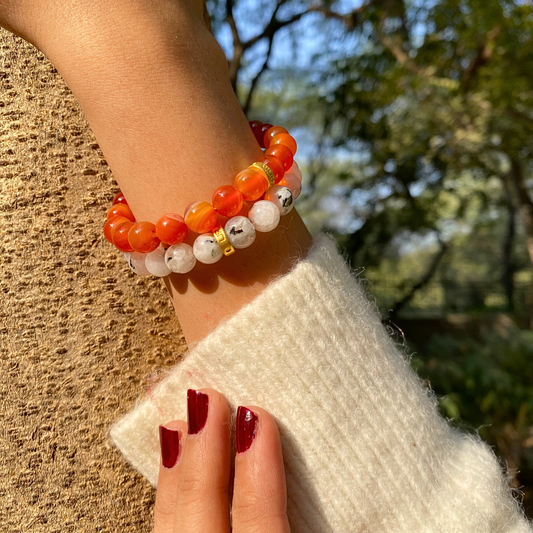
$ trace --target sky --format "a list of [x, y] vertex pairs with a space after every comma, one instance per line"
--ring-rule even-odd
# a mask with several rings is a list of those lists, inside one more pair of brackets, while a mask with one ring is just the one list
[[[275, 37], [268, 70], [261, 78], [261, 85], [275, 84], [276, 72], [305, 72], [313, 82], [313, 74], [316, 73], [316, 83], [324, 79], [319, 74], [330, 71], [328, 66], [332, 60], [353, 56], [353, 50], [365, 44], [360, 34], [346, 32], [343, 22], [333, 19], [324, 20], [323, 14], [309, 13], [293, 24], [278, 31]], [[356, 215], [368, 200], [368, 194], [357, 189], [347, 195], [343, 187], [334, 187], [329, 193], [324, 195], [316, 204], [330, 224], [340, 232], [350, 233], [360, 228], [364, 221]], [[271, 16], [275, 3], [271, 0], [236, 0], [234, 13], [241, 40], [245, 41], [261, 33]], [[264, 61], [268, 43], [265, 39], [252, 48], [245, 56], [240, 74], [240, 84], [247, 88]], [[302, 168], [316, 155], [317, 139], [311, 128], [301, 127], [291, 131], [298, 142], [298, 161]], [[215, 26], [215, 35], [227, 57], [231, 58], [233, 52], [232, 35], [228, 23]], [[335, 150], [335, 160], [360, 167], [364, 154], [357, 148]], [[278, 13], [278, 19], [284, 20], [303, 10], [311, 2], [303, 0], [295, 0], [286, 4]], [[339, 13], [348, 13], [362, 5], [363, 0], [339, 0], [332, 5], [332, 9]], [[426, 29], [422, 21], [413, 24], [415, 40], [422, 42]], [[435, 0], [413, 0], [413, 6], [427, 9]], [[325, 96], [329, 89], [322, 84], [319, 88]], [[283, 89], [287, 90], [287, 76], [283, 74]], [[377, 192], [387, 197], [386, 191]], [[284, 97], [280, 94], [280, 104]]]
[[[331, 59], [345, 56], [358, 45], [355, 37], [348, 35], [342, 22], [337, 20], [326, 20], [320, 13], [309, 13], [293, 24], [276, 32], [269, 64], [269, 71], [260, 79], [263, 86], [274, 82], [276, 72], [290, 71], [295, 72], [316, 73], [318, 82], [319, 74], [326, 69]], [[341, 190], [333, 189], [330, 194], [323, 195], [317, 203], [318, 209], [322, 210], [326, 219], [342, 232], [352, 232], [360, 227], [362, 222], [354, 217], [354, 211], [363, 200], [362, 195], [351, 195], [347, 198]], [[241, 0], [236, 2], [234, 13], [241, 40], [245, 41], [261, 33], [271, 16], [275, 3], [267, 0]], [[247, 88], [264, 61], [267, 45], [266, 39], [254, 46], [245, 56], [240, 74], [240, 84]], [[317, 140], [310, 128], [301, 127], [291, 131], [298, 143], [298, 161], [303, 169], [316, 153]], [[215, 25], [215, 36], [229, 59], [233, 56], [232, 34], [228, 24]], [[284, 20], [303, 10], [308, 2], [290, 2], [279, 11], [278, 18]], [[340, 0], [333, 5], [333, 9], [340, 13], [347, 13], [362, 5], [362, 0]], [[335, 157], [347, 160], [360, 159], [360, 155], [352, 151], [339, 150]]]

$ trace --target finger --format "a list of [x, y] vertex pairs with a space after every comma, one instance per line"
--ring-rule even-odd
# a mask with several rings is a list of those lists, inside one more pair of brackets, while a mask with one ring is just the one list
[[187, 443], [183, 454], [178, 489], [175, 526], [175, 531], [191, 533], [230, 533], [229, 509], [229, 495], [228, 491], [231, 453], [230, 440], [230, 410], [225, 398], [215, 390], [203, 389], [200, 391], [188, 390], [188, 430]]
[[179, 478], [181, 459], [186, 442], [187, 428], [187, 422], [178, 420], [170, 422], [164, 426], [159, 427], [161, 451], [160, 465], [155, 506], [154, 511], [154, 533], [172, 533], [174, 528], [174, 523], [178, 482]]
[[286, 484], [280, 436], [274, 419], [265, 410], [255, 407], [239, 407], [237, 413], [236, 435], [237, 441], [237, 454], [235, 460], [235, 480], [232, 513], [233, 514], [233, 533], [289, 533], [290, 529], [287, 516], [287, 505]]

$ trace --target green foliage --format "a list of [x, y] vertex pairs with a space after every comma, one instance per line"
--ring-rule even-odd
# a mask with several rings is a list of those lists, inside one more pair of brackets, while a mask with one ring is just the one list
[[360, 31], [365, 33], [365, 45], [337, 63], [336, 67], [342, 80], [326, 98], [329, 103], [329, 133], [337, 138], [337, 144], [357, 146], [367, 154], [364, 165], [373, 169], [373, 175], [352, 186], [368, 190], [387, 190], [388, 194], [369, 205], [361, 228], [349, 235], [341, 236], [341, 240], [357, 260], [365, 264], [378, 264], [385, 248], [399, 231], [406, 230], [420, 234], [433, 230], [445, 232], [451, 222], [471, 225], [481, 220], [467, 216], [470, 210], [486, 213], [500, 209], [507, 203], [501, 181], [508, 171], [510, 158], [518, 158], [529, 169], [533, 144], [533, 78], [529, 75], [533, 67], [533, 56], [530, 51], [533, 40], [533, 11], [531, 6], [493, 0], [440, 0], [424, 10], [409, 2], [394, 2], [405, 6], [400, 18], [389, 10], [388, 3], [375, 3], [362, 15], [367, 19]]
[[413, 365], [420, 375], [430, 380], [432, 387], [438, 395], [446, 396], [441, 402], [444, 414], [451, 418], [460, 417], [476, 427], [485, 425], [498, 424], [511, 420], [520, 428], [533, 424], [533, 331], [512, 328], [503, 335], [493, 331], [485, 334], [482, 339], [462, 338], [434, 335], [428, 346], [425, 356], [413, 360]]
[[[528, 437], [528, 429], [533, 423], [533, 332], [511, 327], [503, 332], [491, 331], [476, 339], [470, 336], [458, 337], [434, 335], [422, 355], [416, 355], [412, 362], [413, 367], [421, 377], [427, 379], [438, 397], [441, 413], [463, 429], [476, 432], [489, 443], [501, 445], [502, 440], [515, 441], [519, 448]], [[533, 462], [528, 467], [533, 468]]]
[[[253, 117], [274, 120], [305, 130], [312, 158], [306, 170], [309, 177], [300, 209], [315, 228], [325, 227], [336, 232], [339, 242], [359, 265], [377, 266], [390, 247], [398, 246], [398, 235], [405, 241], [438, 234], [446, 241], [466, 229], [470, 235], [497, 221], [503, 246], [509, 206], [518, 211], [504, 185], [513, 161], [518, 161], [527, 180], [533, 167], [533, 59], [533, 9], [530, 3], [505, 0], [454, 0], [365, 2], [344, 18], [339, 16], [350, 4], [335, 1], [313, 2], [306, 0], [261, 0], [259, 9], [247, 0], [235, 0], [233, 11], [242, 39], [261, 34], [267, 28], [283, 28], [274, 41], [278, 66], [269, 63], [253, 99]], [[264, 39], [245, 51], [242, 68], [246, 73], [237, 94], [246, 95], [250, 81], [263, 63], [269, 32]], [[223, 28], [227, 2], [223, 0], [209, 1], [215, 28]], [[525, 246], [519, 246], [515, 262], [523, 264], [528, 261]], [[316, 54], [296, 69], [291, 62], [306, 55]], [[308, 52], [310, 31], [320, 46]], [[498, 275], [502, 276], [509, 266], [501, 262]], [[324, 201], [335, 199], [334, 207], [328, 209]], [[296, 23], [283, 25], [297, 14]], [[277, 23], [272, 26], [272, 14], [277, 13]]]

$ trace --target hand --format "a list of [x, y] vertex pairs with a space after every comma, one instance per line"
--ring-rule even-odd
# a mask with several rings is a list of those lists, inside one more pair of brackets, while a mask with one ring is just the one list
[[230, 523], [231, 450], [230, 408], [222, 394], [210, 389], [188, 392], [188, 424], [184, 421], [173, 421], [160, 428], [162, 454], [154, 516], [154, 533], [286, 533], [290, 532], [286, 511], [286, 487], [280, 437], [274, 419], [265, 411], [259, 407], [238, 408], [236, 427], [237, 453], [235, 459], [234, 489], [232, 507], [232, 525]]

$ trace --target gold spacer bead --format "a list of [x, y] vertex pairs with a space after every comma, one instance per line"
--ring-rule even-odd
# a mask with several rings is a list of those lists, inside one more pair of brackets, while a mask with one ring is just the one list
[[255, 162], [249, 167], [253, 167], [258, 169], [262, 171], [266, 176], [268, 180], [269, 184], [269, 186], [273, 186], [275, 183], [275, 176], [273, 171], [266, 164], [259, 162]]
[[225, 256], [229, 256], [235, 252], [235, 250], [231, 244], [223, 228], [222, 227], [213, 233], [213, 234], [218, 243], [222, 250]]

